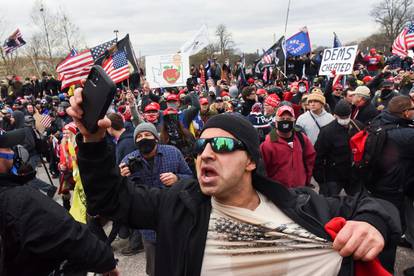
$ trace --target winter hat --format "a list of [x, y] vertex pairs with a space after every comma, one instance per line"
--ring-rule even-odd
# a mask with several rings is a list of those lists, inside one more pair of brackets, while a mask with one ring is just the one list
[[152, 102], [150, 103], [146, 106], [145, 107], [144, 112], [153, 111], [158, 111], [160, 110], [160, 106], [159, 104], [155, 102]]
[[240, 115], [236, 114], [228, 114], [224, 113], [212, 117], [207, 121], [203, 128], [202, 132], [209, 128], [218, 128], [228, 132], [233, 135], [236, 139], [240, 140], [245, 146], [247, 151], [254, 162], [258, 164], [261, 158], [260, 150], [259, 149], [260, 145], [258, 136], [256, 131], [251, 123], [247, 119]]
[[321, 92], [315, 91], [315, 88], [314, 91], [310, 94], [308, 95], [307, 99], [308, 103], [310, 101], [317, 101], [323, 104], [324, 105], [326, 104], [326, 100], [324, 96]]
[[334, 112], [334, 114], [339, 116], [342, 117], [346, 117], [350, 115], [352, 111], [351, 107], [349, 103], [342, 99], [343, 100], [338, 101], [338, 102], [335, 107]]
[[67, 130], [71, 132], [75, 135], [77, 134], [77, 131], [76, 124], [72, 122], [67, 124], [63, 127], [63, 130]]
[[171, 108], [168, 108], [163, 111], [163, 115], [165, 116], [170, 115], [177, 115], [178, 113], [177, 109], [173, 108], [169, 107]]
[[251, 110], [251, 114], [258, 114], [262, 113], [262, 107], [261, 103], [256, 103], [252, 106]]
[[138, 124], [134, 131], [134, 140], [136, 140], [136, 136], [140, 133], [146, 131], [152, 133], [157, 140], [159, 140], [158, 132], [157, 131], [155, 127], [152, 123], [145, 122]]

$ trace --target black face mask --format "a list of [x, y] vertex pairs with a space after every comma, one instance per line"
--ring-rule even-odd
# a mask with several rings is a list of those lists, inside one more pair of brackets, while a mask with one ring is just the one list
[[154, 139], [147, 139], [145, 138], [137, 142], [137, 146], [141, 154], [145, 154], [145, 155], [150, 153], [154, 148], [156, 144], [156, 140]]
[[383, 89], [381, 90], [382, 94], [383, 95], [387, 95], [393, 91], [392, 89]]
[[277, 124], [277, 128], [280, 132], [287, 133], [293, 130], [294, 122], [292, 121], [278, 121]]

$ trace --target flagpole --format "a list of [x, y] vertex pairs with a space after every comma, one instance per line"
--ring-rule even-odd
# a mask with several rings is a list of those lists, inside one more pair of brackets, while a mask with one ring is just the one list
[[[286, 41], [286, 36], [288, 20], [290, 11], [290, 8], [291, 0], [289, 0], [288, 5], [286, 17], [284, 33], [284, 38]], [[287, 54], [285, 50], [285, 56], [286, 54], [284, 61], [284, 72], [286, 75], [286, 66]], [[284, 42], [283, 43], [283, 47], [285, 47]]]

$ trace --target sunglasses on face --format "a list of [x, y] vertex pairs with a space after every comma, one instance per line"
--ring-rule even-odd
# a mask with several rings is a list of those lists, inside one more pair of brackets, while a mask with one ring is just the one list
[[237, 150], [244, 150], [246, 149], [242, 142], [232, 138], [226, 137], [216, 137], [212, 138], [201, 138], [195, 141], [194, 150], [195, 155], [200, 155], [204, 150], [208, 143], [211, 145], [212, 150], [216, 153], [228, 153], [233, 152]]

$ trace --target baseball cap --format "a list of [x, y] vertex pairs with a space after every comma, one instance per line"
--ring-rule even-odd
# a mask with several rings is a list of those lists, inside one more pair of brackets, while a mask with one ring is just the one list
[[179, 99], [178, 95], [174, 94], [170, 94], [170, 96], [169, 94], [166, 100], [167, 102], [170, 101], [179, 101]]
[[207, 98], [200, 98], [199, 101], [200, 105], [205, 105], [209, 103]]
[[158, 111], [160, 110], [160, 106], [159, 104], [155, 102], [152, 102], [146, 106], [144, 110], [144, 112], [153, 111]]
[[278, 117], [283, 116], [281, 115], [285, 112], [289, 112], [292, 117], [295, 117], [293, 108], [292, 107], [287, 105], [282, 105], [284, 106], [279, 107], [277, 111], [277, 114], [276, 114]]
[[14, 130], [7, 132], [3, 130], [0, 130], [0, 148], [10, 148], [12, 147], [23, 143], [25, 139], [25, 130], [26, 129], [23, 128]]
[[354, 90], [356, 91], [350, 92], [348, 93], [351, 95], [359, 95], [365, 97], [370, 97], [370, 89], [366, 86], [359, 86]]

